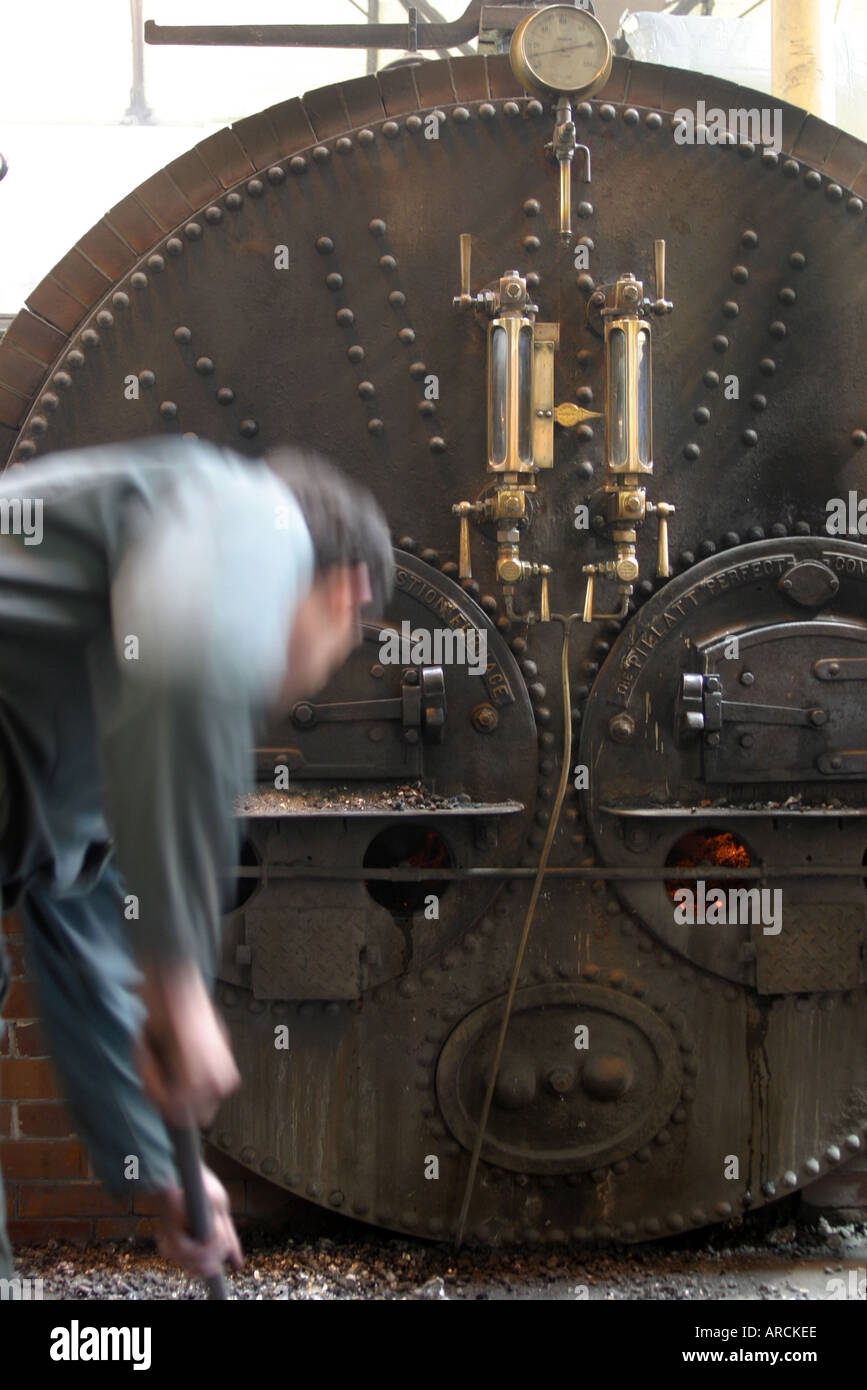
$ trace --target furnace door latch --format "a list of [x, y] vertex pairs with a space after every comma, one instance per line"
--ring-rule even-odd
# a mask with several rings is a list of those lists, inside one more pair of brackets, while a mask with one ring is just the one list
[[297, 729], [308, 731], [320, 724], [336, 721], [370, 721], [401, 720], [404, 741], [412, 745], [422, 740], [428, 743], [441, 743], [446, 719], [446, 700], [444, 674], [442, 666], [425, 666], [418, 668], [406, 668], [401, 678], [401, 694], [397, 697], [323, 704], [315, 704], [305, 701], [296, 703], [291, 712], [291, 718]]
[[713, 733], [722, 730], [724, 722], [739, 724], [760, 724], [782, 726], [820, 727], [828, 722], [827, 712], [820, 707], [802, 708], [725, 700], [723, 696], [721, 676], [686, 673], [682, 676], [680, 729], [683, 734]]

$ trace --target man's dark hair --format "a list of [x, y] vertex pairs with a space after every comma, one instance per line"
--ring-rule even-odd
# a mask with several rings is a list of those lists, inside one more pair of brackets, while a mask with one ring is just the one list
[[389, 530], [383, 511], [369, 490], [355, 483], [321, 456], [303, 450], [283, 447], [268, 452], [265, 461], [295, 496], [311, 536], [314, 555], [314, 574], [319, 575], [334, 567], [365, 564], [368, 570], [376, 616], [381, 615], [391, 595], [394, 584], [394, 560]]

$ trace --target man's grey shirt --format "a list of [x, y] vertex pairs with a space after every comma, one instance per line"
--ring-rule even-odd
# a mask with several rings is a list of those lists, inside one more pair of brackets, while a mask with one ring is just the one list
[[94, 1108], [121, 1106], [134, 1141], [136, 1126], [147, 1128], [156, 1170], [165, 1156], [164, 1136], [142, 1096], [126, 1050], [139, 1020], [131, 991], [137, 977], [130, 958], [196, 959], [208, 976], [215, 970], [225, 871], [238, 861], [233, 802], [251, 783], [254, 728], [281, 684], [293, 613], [312, 582], [311, 538], [293, 496], [267, 466], [203, 442], [171, 439], [77, 450], [6, 474], [0, 484], [0, 770], [5, 769], [9, 815], [0, 850], [4, 906], [20, 899], [52, 1051], [102, 1177], [117, 1175], [117, 1142]]

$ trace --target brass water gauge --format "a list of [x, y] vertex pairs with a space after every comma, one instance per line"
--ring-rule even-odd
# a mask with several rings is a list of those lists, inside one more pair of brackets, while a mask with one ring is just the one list
[[510, 60], [513, 71], [526, 89], [537, 93], [589, 97], [603, 86], [611, 73], [612, 53], [610, 42], [603, 26], [589, 11], [564, 4], [554, 4], [525, 16], [514, 31], [510, 47]]

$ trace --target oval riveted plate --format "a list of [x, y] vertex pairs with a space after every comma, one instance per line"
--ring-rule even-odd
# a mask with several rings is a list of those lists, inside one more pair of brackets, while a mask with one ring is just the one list
[[[580, 1172], [617, 1162], [648, 1142], [664, 1126], [679, 1098], [682, 1078], [678, 1044], [667, 1024], [645, 1004], [606, 988], [566, 983], [534, 986], [517, 992], [481, 1157], [511, 1171], [542, 1173]], [[439, 1102], [451, 1132], [467, 1150], [472, 1149], [505, 1001], [501, 996], [476, 1009], [459, 1023], [446, 1042], [438, 1065], [436, 1082]], [[576, 1027], [587, 1026], [586, 1049], [576, 1050]]]

